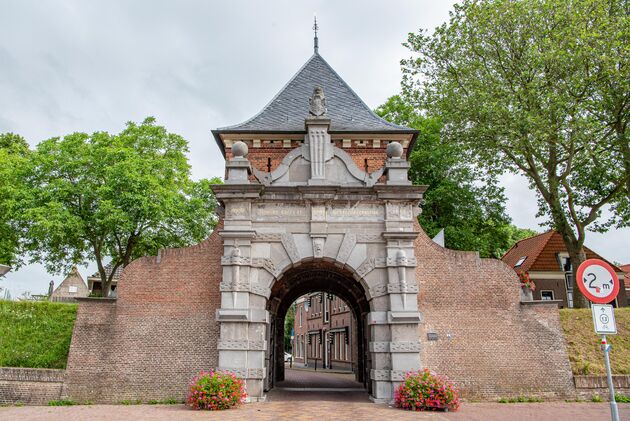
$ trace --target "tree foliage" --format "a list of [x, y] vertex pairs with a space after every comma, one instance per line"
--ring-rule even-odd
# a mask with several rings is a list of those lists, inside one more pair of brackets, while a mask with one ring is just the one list
[[419, 218], [420, 224], [428, 235], [433, 237], [443, 228], [445, 232], [445, 246], [452, 249], [479, 251], [481, 256], [500, 258], [517, 240], [536, 234], [531, 230], [523, 230], [511, 225], [509, 216], [505, 213], [503, 190], [497, 186], [495, 177], [482, 177], [469, 162], [469, 158], [457, 145], [444, 141], [439, 134], [443, 126], [438, 118], [427, 118], [422, 115], [408, 102], [399, 96], [393, 96], [376, 110], [377, 114], [394, 123], [417, 129], [420, 133], [409, 159], [411, 165], [409, 175], [413, 183], [428, 186]]
[[[129, 122], [121, 133], [114, 135], [103, 132], [70, 134], [62, 138], [52, 138], [41, 142], [31, 156], [26, 177], [28, 192], [21, 220], [24, 246], [32, 261], [42, 262], [51, 273], [66, 272], [71, 266], [96, 260], [104, 291], [108, 291], [116, 268], [127, 265], [134, 259], [144, 255], [156, 254], [160, 248], [186, 246], [204, 239], [218, 221], [214, 212], [216, 202], [209, 185], [220, 181], [216, 179], [193, 182], [190, 178], [190, 168], [186, 158], [187, 142], [181, 137], [156, 124], [154, 118], [147, 118], [140, 124]], [[108, 277], [104, 269], [105, 261], [108, 257], [112, 259], [113, 269]]]
[[29, 154], [28, 144], [21, 136], [11, 133], [0, 134], [0, 264], [15, 265], [18, 261], [20, 238], [19, 231], [13, 217], [19, 210], [22, 195], [24, 191], [21, 174], [23, 173]]
[[296, 315], [296, 305], [294, 302], [288, 309], [285, 317], [284, 332], [284, 349], [288, 352], [291, 348], [291, 333], [293, 332], [295, 319]]
[[[629, 2], [622, 0], [467, 0], [455, 7], [448, 22], [439, 27], [430, 35], [425, 32], [410, 34], [406, 45], [415, 55], [403, 62], [404, 92], [419, 107], [444, 123], [442, 134], [447, 141], [469, 152], [472, 159], [492, 174], [508, 171], [524, 174], [539, 196], [539, 215], [546, 216], [550, 226], [560, 232], [575, 268], [585, 257], [583, 249], [586, 228], [603, 231], [613, 226], [622, 227], [630, 224], [630, 142], [627, 129], [630, 112], [629, 33]], [[581, 295], [575, 304], [585, 305]]]

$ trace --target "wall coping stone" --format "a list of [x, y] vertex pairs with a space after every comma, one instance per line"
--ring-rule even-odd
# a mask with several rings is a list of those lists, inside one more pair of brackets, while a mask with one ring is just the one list
[[[599, 376], [595, 375], [574, 375], [574, 380], [576, 388], [581, 389], [594, 389], [607, 388], [607, 377], [603, 375]], [[612, 375], [614, 388], [620, 388], [626, 389], [630, 388], [630, 375]]]
[[77, 297], [75, 298], [77, 301], [88, 302], [116, 302], [118, 298], [110, 297]]
[[554, 305], [558, 306], [564, 302], [561, 300], [533, 300], [531, 301], [521, 301], [520, 304], [523, 305]]
[[16, 367], [0, 367], [0, 380], [9, 381], [21, 381], [44, 382], [64, 382], [65, 369], [28, 368]]

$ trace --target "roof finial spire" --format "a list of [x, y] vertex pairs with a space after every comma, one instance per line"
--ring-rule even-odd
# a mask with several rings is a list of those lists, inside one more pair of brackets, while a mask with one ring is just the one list
[[314, 14], [314, 24], [312, 29], [314, 30], [314, 53], [317, 54], [318, 54], [318, 39], [317, 32], [319, 28], [317, 23], [316, 14]]

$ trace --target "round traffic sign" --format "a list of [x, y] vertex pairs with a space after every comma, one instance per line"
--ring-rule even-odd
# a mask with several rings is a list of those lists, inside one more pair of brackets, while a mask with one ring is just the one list
[[599, 259], [586, 259], [578, 268], [576, 275], [576, 282], [578, 287], [585, 297], [592, 302], [599, 304], [605, 304], [610, 302], [616, 298], [620, 288], [620, 283], [612, 267], [604, 261]]

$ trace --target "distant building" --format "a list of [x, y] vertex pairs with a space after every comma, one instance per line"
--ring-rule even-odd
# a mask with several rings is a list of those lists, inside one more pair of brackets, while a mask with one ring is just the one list
[[[549, 231], [544, 233], [518, 241], [501, 259], [518, 273], [528, 273], [536, 288], [533, 294], [534, 300], [562, 300], [560, 307], [573, 307], [572, 277], [574, 272], [561, 235], [556, 231]], [[601, 259], [610, 264], [616, 272], [619, 280], [623, 283], [624, 271], [587, 247], [584, 247], [587, 259]], [[612, 303], [615, 307], [628, 305], [626, 289], [622, 287], [617, 298]]]
[[356, 349], [354, 332], [356, 324], [350, 308], [342, 299], [332, 294], [319, 292], [303, 296], [296, 300], [296, 310], [294, 324], [294, 334], [293, 351], [294, 363], [313, 367], [316, 363], [318, 368], [324, 368], [344, 370], [354, 370], [356, 358], [353, 354]]
[[88, 287], [76, 267], [73, 267], [71, 271], [61, 283], [54, 290], [50, 295], [49, 300], [55, 302], [72, 302], [79, 297], [87, 297], [89, 293]]
[[630, 306], [630, 264], [626, 264], [619, 267], [625, 274], [624, 279], [624, 284], [623, 284], [625, 291], [626, 295], [627, 305]]
[[[88, 286], [90, 293], [97, 294], [102, 294], [102, 283], [100, 274], [98, 271], [93, 274], [87, 278], [88, 282]], [[123, 266], [119, 266], [116, 270], [114, 274], [110, 288], [110, 296], [116, 296], [116, 291], [117, 283], [121, 276], [123, 270]], [[108, 263], [104, 268], [106, 275], [108, 276], [112, 273], [113, 265], [112, 263]]]

